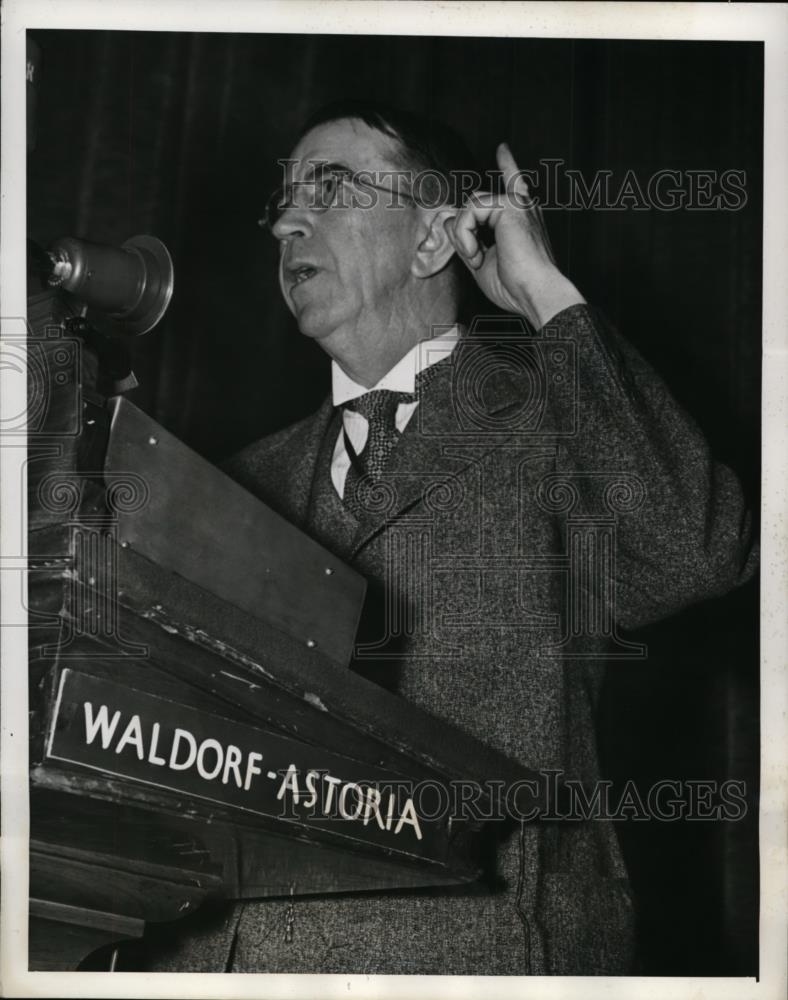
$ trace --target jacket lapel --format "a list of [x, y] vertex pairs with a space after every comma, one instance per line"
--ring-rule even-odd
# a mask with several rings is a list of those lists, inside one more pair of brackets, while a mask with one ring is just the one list
[[[393, 453], [381, 488], [379, 508], [362, 516], [352, 546], [353, 557], [377, 534], [420, 502], [428, 490], [461, 476], [485, 454], [509, 441], [508, 433], [490, 434], [488, 418], [521, 404], [522, 391], [502, 367], [484, 382], [483, 391], [470, 400], [466, 379], [458, 376], [468, 370], [468, 356], [461, 341], [447, 362], [438, 362], [442, 370], [429, 385]], [[475, 358], [473, 368], [483, 370]]]

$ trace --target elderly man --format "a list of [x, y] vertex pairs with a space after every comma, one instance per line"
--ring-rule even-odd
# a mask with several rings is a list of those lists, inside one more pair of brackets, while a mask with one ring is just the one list
[[[350, 105], [328, 109], [311, 122], [287, 161], [288, 183], [269, 202], [268, 225], [280, 248], [280, 288], [302, 334], [317, 341], [332, 360], [332, 395], [313, 416], [245, 449], [229, 466], [229, 474], [366, 575], [370, 595], [352, 667], [531, 768], [556, 770], [592, 785], [598, 778], [594, 714], [604, 657], [638, 655], [618, 633], [732, 588], [753, 572], [748, 520], [737, 481], [728, 469], [712, 461], [704, 440], [652, 370], [586, 303], [581, 293], [554, 263], [538, 214], [508, 146], [498, 146], [497, 159], [506, 190], [462, 197], [452, 170], [465, 167], [451, 137], [415, 117], [385, 109]], [[455, 890], [363, 894], [260, 902], [237, 907], [222, 927], [195, 936], [171, 968], [272, 972], [515, 974], [622, 974], [632, 970], [633, 906], [615, 834], [609, 821], [521, 822], [503, 831], [481, 883]], [[497, 308], [528, 321], [500, 325], [498, 338], [458, 326], [463, 269]], [[426, 170], [441, 196], [422, 197]]]

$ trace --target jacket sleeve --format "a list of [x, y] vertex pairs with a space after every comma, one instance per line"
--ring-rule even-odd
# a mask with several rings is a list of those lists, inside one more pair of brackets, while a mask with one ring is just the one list
[[[559, 445], [556, 469], [574, 481], [580, 503], [574, 515], [605, 515], [614, 519], [615, 535], [613, 572], [615, 619], [625, 630], [647, 624], [701, 600], [721, 595], [753, 576], [758, 562], [752, 522], [738, 479], [726, 465], [715, 461], [699, 428], [675, 400], [659, 376], [597, 311], [586, 305], [569, 307], [552, 319], [545, 330], [576, 343], [575, 433]], [[600, 488], [605, 491], [606, 508], [600, 501]], [[615, 504], [616, 489], [625, 502]]]

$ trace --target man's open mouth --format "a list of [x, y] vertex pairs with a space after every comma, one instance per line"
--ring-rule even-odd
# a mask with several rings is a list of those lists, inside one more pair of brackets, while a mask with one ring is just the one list
[[292, 284], [292, 288], [306, 281], [317, 273], [317, 269], [308, 265], [303, 265], [290, 270]]

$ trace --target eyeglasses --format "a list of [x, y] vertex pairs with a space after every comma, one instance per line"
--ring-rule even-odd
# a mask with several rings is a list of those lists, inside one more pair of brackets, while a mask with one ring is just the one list
[[[263, 217], [258, 220], [258, 225], [271, 231], [286, 210], [300, 206], [314, 212], [321, 213], [340, 204], [344, 207], [371, 207], [372, 203], [360, 203], [351, 199], [349, 203], [343, 200], [341, 196], [344, 185], [354, 185], [361, 188], [368, 188], [384, 192], [396, 199], [403, 198], [416, 205], [416, 200], [409, 193], [372, 183], [365, 176], [342, 169], [330, 169], [315, 174], [312, 179], [297, 182], [276, 188], [268, 198]], [[298, 202], [294, 197], [298, 191]]]

